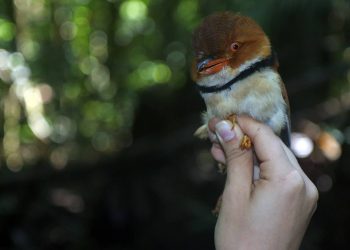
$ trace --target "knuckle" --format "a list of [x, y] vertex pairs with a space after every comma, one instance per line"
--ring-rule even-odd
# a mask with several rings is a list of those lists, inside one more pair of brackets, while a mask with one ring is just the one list
[[285, 192], [289, 194], [300, 194], [300, 193], [305, 191], [305, 183], [303, 177], [299, 174], [297, 170], [294, 170], [288, 174], [284, 179], [283, 184]]
[[255, 139], [261, 135], [263, 128], [262, 126], [264, 125], [259, 124], [256, 128], [252, 136], [253, 141], [255, 141]]
[[[253, 131], [252, 136], [251, 136], [253, 140], [259, 137], [263, 137], [276, 135], [270, 130], [272, 129], [267, 125], [262, 123], [259, 123], [259, 125], [258, 123]], [[276, 136], [275, 136], [275, 138], [279, 138]]]
[[319, 194], [317, 189], [315, 185], [310, 181], [309, 185], [308, 186], [308, 198], [307, 196], [306, 201], [308, 205], [310, 210], [310, 214], [312, 214], [316, 211], [317, 207], [318, 197], [319, 199]]
[[226, 155], [227, 160], [228, 164], [232, 164], [243, 161], [245, 158], [246, 152], [237, 148], [238, 149], [234, 149]]
[[316, 204], [319, 198], [319, 193], [315, 185], [310, 181], [309, 185], [308, 183], [309, 200], [312, 204]]

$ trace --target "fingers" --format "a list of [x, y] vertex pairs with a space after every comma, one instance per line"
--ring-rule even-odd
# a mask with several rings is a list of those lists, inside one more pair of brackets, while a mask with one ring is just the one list
[[216, 143], [218, 146], [219, 144], [219, 142], [217, 137], [215, 133], [215, 126], [220, 120], [216, 118], [213, 118], [209, 121], [208, 126], [208, 130], [209, 138], [214, 145]]
[[262, 123], [258, 122], [251, 118], [246, 116], [240, 116], [236, 119], [238, 123], [243, 130], [252, 140], [257, 157], [261, 163], [260, 166], [261, 170], [260, 174], [260, 178], [265, 179], [269, 179], [287, 175], [289, 173], [294, 169], [291, 165], [287, 156], [281, 144], [282, 144], [280, 138], [275, 135], [271, 128], [266, 125]]
[[224, 152], [221, 146], [215, 133], [215, 126], [220, 120], [216, 118], [213, 118], [209, 121], [208, 126], [208, 132], [209, 138], [212, 143], [211, 153], [215, 160], [220, 163], [225, 164], [226, 164], [226, 160]]
[[266, 125], [246, 116], [241, 116], [237, 118], [238, 123], [243, 130], [252, 140], [255, 147], [257, 147], [255, 150], [260, 161], [270, 161], [272, 155], [280, 154], [284, 152], [282, 149], [277, 137], [271, 129]]
[[225, 164], [226, 164], [226, 160], [224, 152], [221, 146], [217, 143], [213, 143], [211, 150], [211, 153], [215, 160], [220, 163]]
[[303, 178], [305, 184], [305, 188], [307, 196], [314, 204], [313, 210], [315, 210], [317, 206], [317, 202], [319, 194], [317, 189], [313, 182], [312, 182], [302, 169], [299, 164], [293, 153], [291, 152], [289, 148], [282, 143], [283, 147], [284, 150], [289, 159], [289, 160]]
[[[224, 121], [218, 123], [218, 119], [214, 119], [210, 120], [208, 127], [212, 134], [217, 133], [215, 137], [220, 139], [220, 145], [213, 140], [213, 145], [211, 151], [214, 158], [219, 162], [228, 165], [228, 179], [235, 180], [242, 182], [249, 183], [252, 178], [252, 153], [249, 151], [242, 151], [239, 146], [243, 133], [240, 127], [242, 127], [243, 131], [252, 139], [255, 151], [260, 163], [260, 179], [279, 179], [284, 176], [286, 176], [292, 171], [296, 169], [303, 178], [306, 184], [311, 182], [302, 170], [294, 156], [290, 151], [268, 126], [256, 121], [249, 117], [243, 116], [239, 116], [237, 121], [240, 126], [235, 126], [234, 130], [230, 130], [231, 123]], [[241, 166], [249, 166], [247, 167], [239, 167]]]
[[227, 169], [227, 178], [226, 187], [232, 188], [232, 191], [240, 194], [249, 195], [251, 191], [252, 178], [253, 172], [253, 159], [251, 150], [241, 150], [240, 145], [243, 135], [242, 131], [237, 124], [232, 128], [232, 123], [228, 121], [219, 121], [215, 126], [215, 132], [217, 136], [224, 153], [226, 161]]
[[258, 122], [249, 117], [243, 116], [238, 117], [238, 121], [244, 132], [252, 139], [257, 157], [261, 161], [260, 168], [261, 169], [260, 178], [265, 179], [278, 179], [279, 181], [290, 175], [290, 173], [297, 171], [302, 180], [308, 198], [315, 202], [318, 200], [318, 192], [315, 186], [301, 168], [297, 160], [293, 154], [273, 132], [268, 126]]

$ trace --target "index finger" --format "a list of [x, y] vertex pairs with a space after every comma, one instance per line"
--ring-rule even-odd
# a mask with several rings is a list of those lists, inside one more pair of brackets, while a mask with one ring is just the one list
[[251, 139], [253, 143], [255, 152], [258, 158], [261, 162], [260, 166], [263, 173], [260, 174], [266, 174], [271, 177], [271, 171], [277, 174], [288, 174], [293, 168], [283, 148], [281, 140], [275, 134], [270, 127], [251, 118], [247, 116], [238, 116], [237, 121], [244, 133], [248, 135]]

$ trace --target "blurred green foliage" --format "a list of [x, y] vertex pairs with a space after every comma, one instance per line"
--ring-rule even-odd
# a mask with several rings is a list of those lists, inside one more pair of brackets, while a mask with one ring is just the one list
[[[0, 133], [2, 140], [0, 157], [1, 165], [0, 187], [4, 193], [0, 200], [0, 233], [4, 238], [0, 245], [12, 249], [213, 249], [212, 238], [215, 221], [209, 212], [221, 188], [207, 145], [193, 139], [192, 133], [200, 122], [200, 113], [204, 108], [202, 101], [194, 89], [189, 72], [192, 59], [191, 37], [192, 31], [203, 17], [216, 11], [233, 10], [250, 16], [260, 23], [270, 38], [279, 57], [281, 74], [286, 84], [291, 104], [293, 130], [307, 135], [314, 141], [315, 148], [310, 157], [301, 160], [301, 164], [324, 195], [319, 207], [319, 211], [304, 244], [305, 249], [342, 249], [347, 243], [346, 229], [350, 221], [347, 197], [338, 194], [346, 191], [350, 176], [348, 155], [350, 151], [350, 120], [348, 114], [350, 107], [350, 6], [349, 0], [201, 0], [0, 0]], [[329, 209], [339, 209], [338, 213], [330, 214]]]
[[[292, 53], [291, 58], [321, 48], [328, 49], [334, 60], [338, 60], [346, 47], [344, 33], [348, 3], [344, 1], [237, 1], [220, 1], [216, 2], [191, 0], [168, 1], [154, 0], [130, 0], [126, 1], [110, 0], [101, 1], [87, 0], [62, 1], [36, 0], [17, 0], [13, 1], [1, 1], [0, 5], [1, 89], [4, 138], [2, 160], [11, 170], [18, 171], [24, 166], [45, 159], [58, 168], [63, 168], [69, 161], [77, 159], [91, 161], [104, 154], [118, 151], [132, 140], [131, 130], [139, 92], [156, 85], [165, 84], [174, 91], [190, 81], [188, 71], [192, 56], [191, 47], [191, 33], [202, 17], [214, 11], [234, 9], [251, 16], [261, 23], [274, 42], [282, 40], [281, 36], [292, 34], [291, 41], [277, 43], [276, 47], [283, 53]], [[293, 67], [281, 67], [289, 75], [307, 67], [312, 67], [322, 59], [317, 55], [308, 57]], [[349, 80], [339, 80], [332, 89], [343, 89]], [[325, 22], [318, 17], [329, 10], [329, 19]], [[6, 106], [11, 106], [15, 111], [6, 114]], [[325, 36], [322, 41], [314, 41], [313, 37]], [[66, 151], [58, 150], [62, 147], [71, 148]], [[67, 159], [57, 163], [57, 157]], [[291, 26], [285, 24], [290, 21], [295, 23]], [[43, 154], [41, 147], [48, 149]], [[82, 154], [90, 157], [82, 158]]]

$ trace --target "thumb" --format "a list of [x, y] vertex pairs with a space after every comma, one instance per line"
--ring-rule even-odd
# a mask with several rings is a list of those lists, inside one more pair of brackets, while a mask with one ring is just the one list
[[243, 137], [243, 133], [238, 124], [233, 125], [231, 122], [225, 120], [218, 122], [215, 126], [215, 132], [217, 136], [225, 154], [226, 159], [227, 171], [227, 177], [226, 186], [228, 187], [232, 186], [232, 191], [237, 190], [240, 194], [244, 190], [250, 194], [252, 184], [253, 174], [253, 155], [252, 150], [243, 150], [240, 148], [240, 144]]

